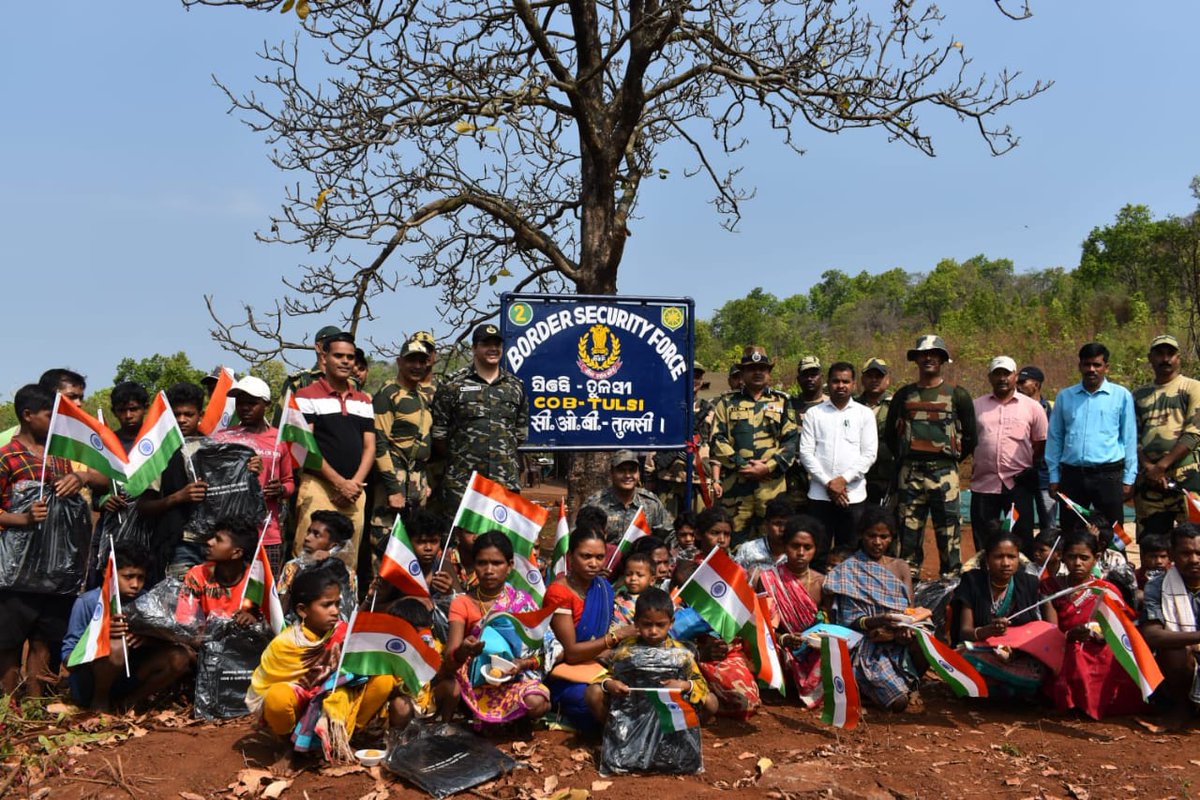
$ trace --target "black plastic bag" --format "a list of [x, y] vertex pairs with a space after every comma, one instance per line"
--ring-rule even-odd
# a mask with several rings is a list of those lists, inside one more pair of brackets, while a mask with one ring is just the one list
[[466, 790], [486, 782], [512, 770], [516, 765], [515, 761], [486, 740], [460, 727], [445, 723], [422, 723], [414, 721], [401, 732], [390, 749], [383, 763], [389, 771], [436, 798], [443, 798]]
[[[664, 731], [652, 706], [649, 693], [635, 691], [624, 697], [612, 697], [609, 716], [605, 724], [599, 769], [601, 775], [635, 772], [650, 772], [672, 774], [694, 774], [702, 771], [701, 733], [698, 727], [680, 731]], [[692, 654], [683, 648], [634, 647], [629, 657], [617, 660], [611, 668], [612, 676], [632, 687], [659, 688], [665, 680], [687, 680]]]
[[41, 492], [48, 505], [48, 516], [42, 523], [29, 527], [11, 527], [0, 532], [0, 588], [35, 593], [66, 595], [77, 593], [82, 585], [87, 567], [87, 555], [92, 535], [92, 517], [87, 502], [78, 494], [65, 498], [56, 497], [48, 484], [43, 490], [37, 481], [20, 481], [13, 490], [9, 509], [16, 514], [29, 511]]
[[186, 625], [176, 620], [176, 607], [182, 583], [180, 578], [167, 577], [136, 598], [134, 602], [123, 609], [131, 632], [155, 638], [179, 643], [192, 644], [198, 636], [200, 624]]
[[250, 713], [244, 701], [252, 675], [259, 664], [261, 655], [272, 639], [270, 631], [262, 624], [247, 626], [238, 625], [231, 619], [209, 617], [206, 623], [205, 640], [198, 653], [195, 686], [195, 717], [207, 719], [219, 719], [245, 716]]
[[960, 581], [957, 576], [921, 582], [914, 587], [914, 607], [928, 608], [932, 615], [930, 621], [938, 638], [948, 642], [953, 638], [949, 634], [949, 621], [948, 617], [949, 607]]
[[133, 504], [120, 512], [104, 512], [101, 517], [98, 533], [98, 556], [97, 563], [102, 564], [107, 557], [110, 550], [110, 544], [131, 544], [149, 555], [152, 551], [152, 544], [154, 537], [154, 525], [140, 515]]
[[266, 506], [258, 476], [248, 470], [248, 462], [256, 453], [251, 448], [235, 443], [207, 443], [196, 451], [192, 457], [197, 479], [207, 483], [205, 499], [196, 505], [185, 529], [198, 534], [204, 539], [212, 534], [216, 523], [222, 520], [231, 520], [253, 528], [260, 527], [266, 515]]

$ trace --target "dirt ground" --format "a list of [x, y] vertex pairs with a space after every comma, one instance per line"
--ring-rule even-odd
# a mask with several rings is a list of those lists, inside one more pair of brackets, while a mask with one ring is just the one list
[[[1024, 798], [1192, 798], [1200, 792], [1200, 735], [1156, 733], [1132, 717], [1095, 722], [1038, 709], [1013, 710], [992, 704], [957, 702], [940, 683], [923, 687], [924, 711], [894, 715], [869, 710], [857, 730], [844, 733], [824, 725], [817, 715], [788, 704], [768, 706], [748, 723], [722, 720], [703, 732], [705, 772], [694, 776], [599, 777], [595, 769], [596, 747], [559, 731], [496, 734], [493, 742], [524, 764], [515, 771], [470, 793], [481, 800], [584, 800], [642, 800], [659, 797], [885, 798], [971, 797]], [[246, 721], [192, 724], [178, 715], [165, 714], [140, 718], [130, 737], [117, 744], [76, 747], [58, 758], [60, 766], [28, 787], [23, 774], [13, 787], [13, 797], [57, 798], [179, 798], [193, 800], [224, 797], [343, 798], [415, 798], [427, 796], [384, 773], [359, 767], [311, 768], [287, 777], [266, 773], [279, 751], [273, 741]]]

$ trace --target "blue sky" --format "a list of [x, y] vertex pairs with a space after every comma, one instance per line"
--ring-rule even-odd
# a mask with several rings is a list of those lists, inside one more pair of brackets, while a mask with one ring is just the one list
[[[265, 307], [280, 293], [279, 276], [307, 258], [304, 249], [257, 244], [252, 233], [265, 228], [288, 180], [266, 161], [267, 145], [232, 116], [211, 75], [248, 89], [260, 67], [254, 53], [261, 43], [293, 35], [294, 18], [224, 9], [186, 10], [171, 0], [123, 0], [115, 5], [10, 3], [0, 41], [0, 90], [4, 105], [0, 243], [9, 327], [16, 332], [0, 365], [0, 397], [6, 397], [46, 367], [69, 365], [87, 374], [95, 389], [109, 384], [119, 358], [187, 350], [196, 364], [235, 363], [211, 341], [203, 294], [214, 294], [219, 308], [234, 316], [243, 301]], [[978, 253], [1013, 259], [1019, 270], [1076, 265], [1080, 241], [1128, 202], [1146, 203], [1159, 215], [1193, 210], [1187, 183], [1200, 169], [1193, 33], [1200, 28], [1200, 4], [1178, 0], [1152, 3], [1034, 0], [1035, 18], [1018, 24], [1001, 18], [987, 2], [947, 4], [946, 35], [960, 41], [981, 68], [1008, 66], [1057, 83], [1048, 93], [1005, 114], [1023, 140], [1014, 153], [995, 159], [971, 129], [945, 116], [925, 117], [939, 153], [932, 160], [871, 130], [833, 136], [806, 129], [798, 133], [807, 154], [795, 157], [766, 129], [750, 128], [742, 178], [757, 189], [737, 233], [724, 233], [707, 204], [707, 186], [682, 179], [683, 161], [661, 163], [673, 172], [668, 181], [650, 181], [622, 267], [621, 292], [670, 296], [686, 286], [702, 315], [760, 285], [783, 297], [809, 288], [825, 269], [926, 271], [943, 257], [966, 258]], [[436, 296], [409, 290], [378, 305], [383, 318], [366, 331], [384, 341], [420, 327], [437, 327]], [[288, 335], [303, 338], [299, 324]]]

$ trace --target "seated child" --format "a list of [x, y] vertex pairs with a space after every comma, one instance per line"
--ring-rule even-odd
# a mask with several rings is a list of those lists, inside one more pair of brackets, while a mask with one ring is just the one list
[[695, 542], [696, 538], [696, 514], [691, 511], [684, 511], [675, 517], [673, 524], [674, 531], [672, 547], [672, 559], [674, 564], [680, 561], [689, 561], [694, 559], [697, 551]]
[[1062, 555], [1061, 529], [1055, 528], [1048, 528], [1039, 533], [1034, 539], [1031, 551], [1032, 560], [1024, 566], [1027, 571], [1040, 578], [1048, 575], [1058, 577], [1066, 574], [1062, 564], [1061, 553]]
[[613, 621], [609, 630], [615, 630], [632, 624], [636, 602], [639, 595], [653, 585], [653, 565], [651, 556], [646, 553], [634, 552], [625, 558], [623, 583], [615, 592]]
[[855, 549], [850, 547], [838, 546], [831, 549], [827, 559], [826, 568], [827, 573], [850, 557], [854, 555]]
[[1152, 534], [1144, 537], [1139, 544], [1140, 559], [1141, 565], [1135, 572], [1139, 592], [1143, 591], [1148, 581], [1170, 569], [1172, 565], [1167, 537], [1159, 534]]
[[[281, 737], [291, 734], [296, 750], [307, 751], [313, 737], [319, 738], [327, 759], [351, 759], [349, 739], [357, 727], [364, 726], [382, 713], [395, 687], [396, 679], [389, 675], [361, 677], [334, 676], [348, 624], [340, 619], [341, 588], [337, 578], [326, 569], [303, 571], [293, 582], [290, 595], [292, 609], [299, 620], [274, 638], [263, 653], [246, 695], [246, 705], [270, 731]], [[395, 701], [388, 709], [390, 720], [399, 725], [408, 722], [402, 712], [407, 705]]]
[[183, 579], [176, 607], [176, 619], [180, 624], [202, 628], [207, 617], [233, 618], [238, 624], [249, 625], [256, 620], [254, 613], [239, 606], [241, 588], [257, 541], [257, 531], [238, 522], [222, 521], [215, 524], [215, 532], [207, 539], [207, 560], [189, 569]]
[[[449, 596], [463, 589], [449, 563], [441, 563], [442, 548], [448, 529], [447, 521], [441, 516], [427, 509], [414, 509], [406, 521], [406, 527], [413, 549], [426, 581], [437, 604], [444, 606], [448, 610]], [[438, 603], [441, 596], [448, 597], [444, 603]]]
[[664, 589], [669, 583], [673, 567], [670, 550], [663, 540], [656, 536], [650, 535], [639, 539], [633, 544], [632, 553], [644, 553], [650, 556], [652, 565], [652, 585]]
[[303, 541], [301, 554], [285, 563], [277, 584], [281, 602], [284, 608], [289, 608], [288, 595], [295, 579], [304, 571], [318, 567], [330, 569], [342, 585], [341, 617], [347, 620], [357, 604], [357, 580], [337, 555], [350, 540], [353, 532], [353, 524], [349, 518], [337, 511], [319, 510], [311, 514], [310, 524]]
[[[756, 578], [759, 572], [771, 568], [787, 554], [783, 542], [783, 533], [787, 520], [796, 515], [794, 505], [786, 497], [777, 497], [767, 502], [761, 527], [762, 536], [742, 543], [735, 551], [734, 560], [743, 567], [752, 581]], [[818, 558], [823, 561], [823, 553], [818, 553]]]
[[[623, 640], [611, 653], [611, 676], [586, 688], [585, 699], [595, 719], [603, 723], [619, 708], [623, 724], [606, 726], [603, 753], [604, 768], [617, 772], [633, 770], [674, 772], [698, 770], [699, 754], [688, 764], [677, 763], [680, 750], [689, 742], [698, 751], [698, 733], [686, 729], [663, 731], [648, 693], [630, 691], [634, 689], [663, 688], [677, 690], [694, 709], [700, 722], [709, 722], [717, 712], [717, 700], [711, 693], [691, 651], [668, 635], [674, 616], [674, 603], [665, 591], [650, 586], [638, 597], [634, 618], [637, 635]], [[634, 748], [634, 741], [640, 741], [646, 734], [638, 723], [647, 717], [650, 721], [655, 740], [649, 746]], [[675, 737], [675, 747], [665, 750], [674, 758], [665, 764], [660, 755], [663, 736]]]
[[[109, 710], [115, 701], [130, 708], [173, 683], [189, 670], [189, 654], [183, 646], [169, 644], [128, 632], [123, 614], [117, 615], [114, 606], [110, 624], [110, 651], [108, 656], [69, 667], [69, 682], [72, 699], [81, 705], [104, 711]], [[118, 587], [123, 609], [143, 593], [149, 557], [145, 551], [129, 543], [120, 543], [114, 549]], [[77, 598], [72, 609], [67, 632], [62, 644], [62, 659], [65, 664], [83, 636], [100, 603], [102, 587], [96, 587]], [[126, 651], [128, 655], [130, 676], [126, 677]]]

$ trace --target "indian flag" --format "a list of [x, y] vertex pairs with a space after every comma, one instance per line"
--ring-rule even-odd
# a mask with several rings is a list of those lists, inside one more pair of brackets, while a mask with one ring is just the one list
[[693, 706], [685, 699], [680, 689], [647, 689], [648, 699], [663, 732], [680, 732], [699, 727], [699, 717]]
[[755, 636], [754, 628], [757, 603], [756, 595], [750, 586], [745, 571], [723, 549], [714, 548], [680, 591], [679, 598], [691, 606], [725, 641], [731, 641], [749, 630], [748, 639]]
[[545, 634], [550, 630], [550, 622], [556, 609], [550, 607], [526, 612], [496, 612], [488, 615], [481, 624], [481, 628], [493, 627], [503, 634], [511, 630], [528, 647], [536, 649], [543, 647]]
[[517, 588], [526, 592], [540, 605], [543, 601], [546, 588], [542, 573], [532, 554], [528, 555], [515, 550], [513, 568], [507, 580]]
[[1012, 532], [1020, 516], [1016, 508], [1015, 503], [1011, 505], [1009, 510], [1002, 515], [1001, 520], [1001, 530], [1005, 532]]
[[1089, 510], [1084, 508], [1060, 491], [1058, 495], [1060, 501], [1076, 514], [1086, 523], [1093, 513]]
[[114, 432], [97, 419], [84, 412], [76, 403], [60, 394], [56, 395], [45, 446], [46, 454], [85, 464], [112, 480], [125, 481], [128, 461], [125, 451]]
[[222, 366], [213, 392], [209, 399], [198, 427], [202, 434], [211, 435], [217, 431], [231, 426], [235, 419], [235, 399], [227, 396], [233, 385], [235, 376], [232, 370]]
[[407, 691], [415, 697], [436, 674], [441, 664], [441, 655], [425, 641], [414, 627], [403, 619], [384, 613], [356, 610], [350, 621], [342, 653], [341, 670], [357, 675], [394, 675], [401, 679]]
[[839, 637], [825, 635], [821, 637], [821, 671], [823, 687], [823, 698], [822, 721], [830, 725], [852, 731], [859, 723], [861, 703], [847, 641]]
[[756, 611], [753, 635], [746, 637], [749, 653], [757, 671], [756, 676], [759, 681], [781, 693], [785, 693], [784, 674], [770, 622], [771, 617], [764, 597], [756, 596]]
[[1128, 545], [1132, 544], [1133, 539], [1126, 531], [1122, 521], [1115, 521], [1113, 524], [1113, 533], [1112, 548], [1122, 552], [1125, 551]]
[[[281, 633], [285, 626], [284, 613], [268, 558], [260, 537], [244, 583], [239, 608], [248, 608], [256, 606], [262, 610], [264, 616], [270, 624], [275, 634]], [[270, 519], [268, 514], [268, 521], [264, 525], [264, 530]]]
[[651, 535], [651, 530], [643, 509], [639, 507], [629, 526], [623, 534], [606, 567], [611, 570], [613, 564], [619, 556], [623, 558], [628, 554], [637, 540]]
[[550, 561], [552, 565], [548, 573], [551, 578], [567, 573], [567, 555], [569, 544], [569, 525], [564, 501], [560, 500], [559, 515], [556, 530], [553, 550]]
[[922, 629], [912, 627], [918, 643], [929, 665], [951, 688], [957, 696], [988, 697], [987, 687], [983, 678], [963, 657], [950, 647]]
[[99, 602], [82, 635], [68, 657], [66, 666], [71, 667], [109, 656], [110, 652], [110, 623], [113, 610], [120, 615], [120, 595], [114, 551], [110, 548], [109, 558], [101, 585]]
[[278, 441], [288, 441], [293, 460], [304, 469], [319, 470], [323, 462], [323, 458], [320, 452], [311, 426], [300, 409], [293, 394], [289, 392], [286, 396], [283, 404], [278, 436]]
[[1116, 659], [1138, 687], [1145, 701], [1149, 701], [1150, 697], [1162, 681], [1163, 676], [1149, 648], [1130, 617], [1123, 609], [1123, 603], [1114, 599], [1103, 587], [1091, 589], [1098, 594], [1093, 617], [1100, 626], [1104, 637]]
[[161, 475], [173, 455], [183, 447], [184, 439], [164, 392], [160, 392], [153, 400], [146, 414], [143, 425], [128, 456], [126, 492], [131, 496], [139, 496]]
[[527, 500], [477, 472], [473, 472], [452, 525], [480, 534], [496, 529], [508, 536], [516, 552], [527, 557], [537, 549], [541, 530], [548, 517], [548, 510]]
[[419, 562], [413, 550], [402, 519], [398, 516], [389, 537], [379, 568], [379, 576], [386, 580], [407, 596], [430, 597], [430, 591]]

